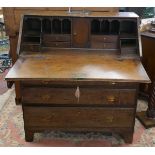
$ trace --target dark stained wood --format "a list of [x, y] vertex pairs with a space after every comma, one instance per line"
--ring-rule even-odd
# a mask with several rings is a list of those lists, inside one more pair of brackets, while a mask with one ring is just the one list
[[[53, 88], [49, 87], [25, 87], [22, 89], [23, 99], [22, 97], [22, 102], [27, 105], [28, 104], [41, 104], [46, 105], [51, 104], [49, 105], [58, 104], [65, 104], [76, 105], [76, 106], [81, 104], [86, 105], [96, 105], [94, 104], [101, 106], [105, 105], [112, 106], [117, 106], [121, 105], [128, 106], [135, 105], [136, 95], [136, 89], [104, 89], [104, 87], [93, 87], [87, 86], [89, 87], [83, 86], [79, 86], [78, 85], [74, 87], [66, 86], [63, 87], [60, 85], [56, 86], [53, 86]], [[79, 87], [80, 92], [79, 101], [77, 98], [75, 94], [77, 89], [77, 87]], [[56, 97], [58, 93], [62, 97], [60, 98]]]
[[150, 83], [149, 79], [140, 61], [135, 59], [127, 59], [121, 60], [120, 57], [111, 56], [96, 52], [91, 53], [83, 51], [62, 52], [60, 49], [59, 51], [46, 54], [41, 53], [34, 56], [30, 55], [26, 58], [22, 57], [18, 59], [18, 60], [14, 66], [9, 72], [6, 77], [7, 80], [21, 81], [30, 80], [64, 80], [62, 81], [69, 80], [69, 81], [74, 80], [82, 79], [84, 80], [107, 81], [113, 81], [118, 82], [116, 81], [139, 82], [143, 82]]
[[[10, 39], [10, 54], [12, 58], [13, 62], [13, 64], [15, 63], [17, 59], [17, 55], [18, 51], [17, 46], [18, 34], [22, 34], [19, 32], [20, 26], [21, 16], [24, 14], [34, 14], [38, 15], [38, 14], [42, 15], [42, 14], [46, 15], [55, 16], [55, 15], [66, 16], [70, 15], [71, 16], [77, 16], [82, 15], [83, 18], [85, 15], [88, 16], [87, 14], [75, 14], [75, 12], [72, 14], [68, 14], [69, 8], [67, 7], [46, 7], [48, 8], [42, 7], [38, 7], [40, 8], [34, 7], [4, 7], [3, 9], [3, 13], [5, 24], [5, 26], [6, 32]], [[89, 16], [100, 17], [118, 17], [122, 18], [127, 17], [132, 19], [133, 18], [138, 18], [138, 16], [134, 13], [119, 13], [118, 10], [120, 10], [116, 7], [73, 7], [72, 6], [71, 11], [75, 11], [80, 10], [80, 12], [89, 11], [90, 11], [91, 15], [90, 13]], [[26, 49], [25, 46], [26, 45], [21, 45], [23, 46], [22, 48], [23, 50], [28, 49], [26, 50], [33, 51], [36, 49], [38, 51], [40, 51], [40, 47], [32, 45], [30, 47], [28, 44]], [[19, 91], [20, 91], [19, 84], [16, 84], [15, 82], [16, 97], [17, 101], [21, 100], [20, 92], [16, 92]], [[66, 43], [65, 46], [59, 46], [62, 47], [66, 47]], [[69, 47], [69, 44], [67, 44], [67, 47]], [[17, 52], [16, 50], [17, 48]]]
[[[137, 116], [144, 126], [147, 128], [155, 126], [155, 91], [155, 56], [154, 48], [155, 42], [155, 34], [150, 32], [144, 32], [141, 34], [142, 44], [142, 62], [146, 71], [150, 78], [152, 82], [151, 84], [141, 84], [141, 92], [147, 96], [148, 106], [148, 107], [147, 111], [143, 112], [141, 112], [137, 113]], [[145, 113], [147, 114], [144, 114]]]
[[45, 41], [49, 41], [53, 42], [51, 41], [56, 42], [66, 42], [71, 40], [71, 36], [69, 35], [64, 34], [66, 35], [63, 34], [63, 35], [50, 34], [44, 34], [43, 37], [43, 41], [47, 42]]
[[137, 89], [139, 84], [134, 82], [122, 82], [106, 81], [101, 81], [103, 82], [99, 81], [89, 80], [90, 81], [82, 79], [81, 80], [79, 79], [80, 80], [70, 81], [57, 81], [41, 80], [25, 81], [23, 81], [21, 82], [24, 87], [49, 87], [47, 86], [52, 87], [59, 86], [64, 87], [68, 86], [69, 87], [76, 87], [77, 85], [80, 86], [94, 86], [94, 84], [97, 88], [99, 86], [105, 89]]
[[91, 41], [98, 42], [103, 42], [108, 43], [117, 42], [118, 40], [118, 36], [116, 35], [92, 35], [91, 37]]
[[73, 28], [72, 32], [73, 30], [72, 35], [72, 43], [73, 47], [80, 48], [88, 47], [89, 45], [89, 24], [88, 19], [82, 18], [78, 18], [76, 19], [77, 18], [73, 19], [73, 23], [72, 30]]
[[[132, 142], [135, 120], [135, 115], [137, 103], [137, 96], [139, 83], [143, 82], [150, 83], [150, 80], [145, 71], [140, 61], [138, 35], [138, 30], [136, 25], [138, 21], [138, 16], [132, 13], [118, 13], [114, 15], [101, 12], [86, 12], [84, 9], [81, 13], [76, 10], [72, 12], [56, 11], [45, 10], [37, 15], [27, 15], [23, 16], [23, 23], [21, 20], [21, 24], [17, 52], [18, 50], [18, 59], [6, 77], [6, 81], [15, 81], [18, 86], [18, 90], [22, 105], [24, 122], [25, 136], [25, 141], [33, 141], [34, 132], [41, 132], [45, 130], [89, 131], [96, 131], [113, 132], [121, 134], [124, 138], [125, 142]], [[102, 27], [98, 26], [98, 23], [102, 23]], [[104, 25], [106, 20], [109, 24]], [[43, 26], [43, 20], [46, 21]], [[111, 26], [112, 23], [117, 25]]]
[[96, 42], [92, 42], [91, 45], [92, 48], [99, 49], [118, 49], [119, 45], [118, 47], [118, 43], [110, 43]]
[[[39, 126], [46, 127], [69, 128], [75, 127], [82, 128], [92, 128], [111, 127], [131, 127], [134, 122], [134, 118], [133, 115], [135, 111], [133, 110], [135, 109], [128, 109], [102, 108], [91, 108], [79, 107], [81, 108], [75, 107], [34, 107], [28, 108], [30, 107], [24, 107], [24, 112], [26, 115], [24, 116], [25, 122], [25, 126], [27, 127], [31, 127], [35, 126], [35, 127]], [[29, 117], [30, 118], [32, 119], [30, 121]]]
[[26, 129], [25, 132], [25, 140], [28, 142], [32, 142], [34, 138], [34, 132]]
[[124, 139], [125, 142], [128, 143], [132, 143], [133, 139], [133, 135], [132, 137], [133, 133], [134, 132], [129, 132], [125, 133], [122, 135]]

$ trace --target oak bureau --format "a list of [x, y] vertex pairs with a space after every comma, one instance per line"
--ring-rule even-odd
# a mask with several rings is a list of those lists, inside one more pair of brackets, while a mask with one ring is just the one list
[[138, 87], [140, 82], [151, 83], [140, 61], [140, 51], [138, 25], [138, 16], [133, 13], [118, 13], [115, 15], [108, 15], [98, 12], [77, 12], [69, 13], [65, 13], [34, 15], [24, 15], [21, 21], [20, 31], [17, 50], [18, 54], [18, 59], [7, 75], [8, 86], [12, 82], [20, 82], [21, 90], [25, 137], [25, 141], [33, 141], [34, 132], [40, 132], [46, 130], [79, 131], [99, 131], [117, 133], [123, 136], [126, 143], [131, 143], [133, 138], [137, 100]]

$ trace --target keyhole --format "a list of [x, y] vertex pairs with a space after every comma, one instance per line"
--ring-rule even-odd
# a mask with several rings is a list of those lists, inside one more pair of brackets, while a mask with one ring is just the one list
[[80, 92], [79, 86], [78, 86], [75, 92], [75, 96], [77, 99], [77, 101], [79, 104]]

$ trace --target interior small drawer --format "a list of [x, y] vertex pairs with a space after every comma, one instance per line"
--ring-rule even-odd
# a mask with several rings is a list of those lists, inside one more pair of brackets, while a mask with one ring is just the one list
[[118, 36], [112, 35], [92, 35], [91, 37], [91, 41], [94, 42], [103, 42], [107, 43], [116, 42], [118, 41]]
[[67, 42], [71, 40], [71, 36], [69, 35], [64, 35], [66, 34], [62, 35], [50, 34], [44, 34], [43, 36], [43, 40], [44, 42], [48, 41], [59, 42]]
[[50, 105], [59, 104], [64, 104], [77, 105], [77, 106], [81, 104], [86, 105], [96, 105], [105, 106], [103, 105], [111, 106], [118, 105], [116, 106], [122, 105], [130, 107], [131, 106], [135, 105], [136, 90], [134, 89], [129, 90], [109, 89], [105, 89], [100, 87], [96, 88], [88, 87], [24, 87], [26, 88], [22, 88], [22, 102], [25, 104], [52, 104]]
[[45, 128], [46, 127], [67, 128], [89, 128], [93, 129], [94, 128], [115, 127], [128, 127], [132, 128], [133, 127], [135, 116], [134, 118], [135, 112], [135, 110], [131, 108], [109, 108], [95, 107], [91, 108], [87, 107], [35, 107], [27, 106], [29, 107], [24, 106], [23, 109], [25, 126], [28, 127], [41, 127]]
[[118, 49], [118, 43], [111, 43], [97, 42], [91, 42], [91, 48], [100, 49]]
[[32, 45], [28, 44], [25, 44], [21, 46], [21, 49], [24, 51], [34, 51], [32, 52], [36, 51], [40, 51], [41, 47], [38, 43], [38, 45], [33, 44], [35, 45], [31, 44]]
[[48, 42], [43, 42], [44, 47], [45, 46], [52, 47], [57, 47], [60, 48], [58, 47], [62, 48], [61, 47], [65, 48], [69, 48], [71, 45], [71, 43], [69, 42], [54, 42], [46, 41]]

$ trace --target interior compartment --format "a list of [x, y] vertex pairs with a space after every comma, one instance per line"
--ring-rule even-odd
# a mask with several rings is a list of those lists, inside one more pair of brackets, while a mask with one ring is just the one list
[[110, 22], [107, 20], [103, 20], [101, 23], [101, 32], [104, 34], [109, 34], [110, 30]]
[[58, 19], [53, 19], [52, 24], [52, 32], [55, 34], [60, 34], [61, 32], [61, 21]]
[[51, 33], [51, 20], [49, 19], [43, 19], [42, 24], [42, 31], [45, 33]]
[[121, 23], [117, 20], [113, 20], [111, 23], [111, 34], [119, 34], [120, 24]]
[[121, 34], [136, 34], [137, 28], [137, 23], [134, 21], [130, 21], [126, 20], [121, 22], [121, 26], [120, 30]]
[[24, 25], [24, 30], [26, 35], [32, 35], [30, 36], [35, 35], [40, 35], [41, 31], [41, 20], [38, 18], [27, 18], [26, 20], [25, 18]]
[[62, 22], [62, 33], [67, 34], [71, 34], [71, 21], [68, 19], [63, 19]]
[[100, 21], [95, 19], [93, 21], [92, 19], [91, 26], [91, 33], [94, 34], [99, 34], [100, 32]]

